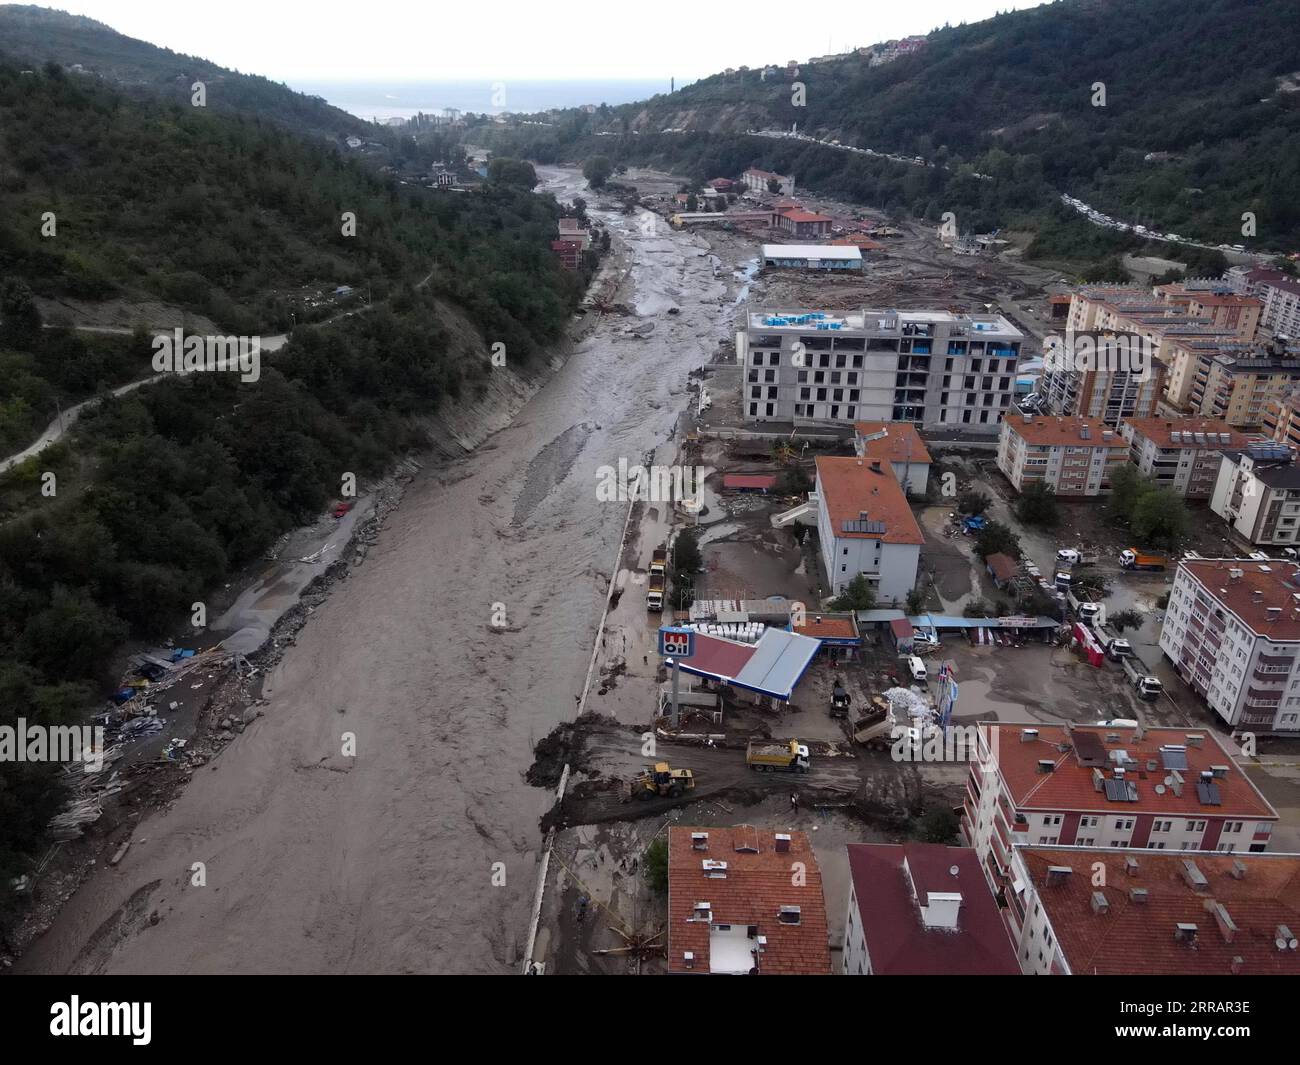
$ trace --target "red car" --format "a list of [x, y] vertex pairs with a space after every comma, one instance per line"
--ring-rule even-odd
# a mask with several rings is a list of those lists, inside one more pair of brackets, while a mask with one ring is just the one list
[[333, 511], [333, 517], [340, 518], [346, 515], [354, 506], [353, 502], [344, 501], [337, 504]]

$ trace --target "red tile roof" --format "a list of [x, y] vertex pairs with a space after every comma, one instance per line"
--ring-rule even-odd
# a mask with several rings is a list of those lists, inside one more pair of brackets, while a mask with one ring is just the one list
[[786, 218], [796, 223], [805, 222], [822, 222], [829, 223], [834, 220], [826, 216], [800, 209], [786, 209], [778, 212]]
[[[1124, 418], [1121, 425], [1128, 424], [1140, 435], [1150, 440], [1162, 449], [1179, 448], [1201, 448], [1218, 450], [1244, 447], [1247, 437], [1222, 420], [1207, 418]], [[1184, 435], [1180, 444], [1172, 441], [1172, 432], [1216, 434], [1211, 442], [1195, 443]], [[1227, 443], [1220, 442], [1218, 433], [1228, 433], [1230, 438]]]
[[[865, 455], [875, 458], [883, 458], [899, 462], [910, 460], [916, 463], [930, 464], [932, 460], [919, 431], [914, 424], [907, 422], [857, 422], [854, 427], [856, 440]], [[887, 434], [875, 439], [863, 439], [881, 433]]]
[[819, 615], [806, 615], [806, 621], [804, 625], [794, 627], [793, 631], [803, 636], [826, 639], [856, 639], [860, 636], [853, 616], [831, 616]]
[[[1300, 975], [1300, 950], [1279, 950], [1274, 942], [1279, 924], [1300, 932], [1300, 855], [1252, 853], [1218, 855], [1205, 852], [1159, 852], [1148, 850], [1017, 847], [1072, 973], [1080, 975], [1230, 975], [1237, 957], [1241, 975]], [[1185, 874], [1186, 861], [1192, 861], [1208, 883], [1202, 888], [1193, 887]], [[1178, 941], [1175, 931], [1180, 922], [1198, 926], [1194, 943]], [[1075, 871], [1047, 886], [1048, 866], [1070, 867]], [[1226, 932], [1216, 916], [1215, 905], [1222, 906], [1235, 930]], [[1104, 894], [1107, 906], [1103, 913], [1093, 911], [1093, 892]], [[1145, 902], [1133, 901], [1131, 889], [1146, 889]], [[1138, 868], [1130, 874], [1123, 863], [1131, 856]], [[1105, 865], [1103, 886], [1098, 886], [1098, 864]], [[1238, 862], [1245, 870], [1241, 880], [1232, 875]]]
[[[1104, 438], [1104, 432], [1112, 428], [1101, 419], [1091, 418], [1031, 415], [1031, 421], [1026, 422], [1024, 416], [1012, 412], [1004, 419], [1003, 424], [1008, 431], [1019, 436], [1028, 444], [1035, 446], [1075, 446], [1115, 448], [1127, 451], [1127, 446], [1118, 433], [1113, 432], [1109, 441]], [[1089, 434], [1087, 440], [1080, 436], [1080, 431], [1086, 428]]]
[[[1257, 635], [1267, 634], [1269, 638], [1280, 641], [1300, 640], [1300, 617], [1297, 613], [1293, 594], [1300, 594], [1300, 582], [1290, 581], [1295, 566], [1284, 560], [1265, 562], [1236, 559], [1182, 561], [1179, 570], [1185, 569], [1203, 585], [1209, 596], [1235, 615]], [[1269, 608], [1281, 608], [1274, 621], [1270, 621]], [[1232, 570], [1240, 570], [1241, 576], [1233, 579]]]
[[[869, 459], [821, 456], [815, 460], [820, 493], [829, 515], [832, 530], [837, 537], [872, 538], [895, 544], [923, 544], [925, 540], [901, 488], [889, 467], [882, 462], [880, 471], [872, 470]], [[881, 535], [843, 531], [844, 522], [859, 519], [864, 513], [868, 520], [881, 521], [886, 527]]]
[[[898, 845], [848, 844], [847, 850], [857, 912], [874, 975], [1020, 975], [1014, 948], [973, 849], [922, 843]], [[930, 892], [960, 892], [961, 902], [956, 929], [926, 928], [918, 899], [927, 899]]]
[[[693, 920], [696, 902], [709, 902], [713, 925], [726, 924], [756, 929], [754, 935], [766, 936], [766, 948], [757, 961], [760, 974], [793, 975], [827, 975], [831, 973], [826, 912], [819, 866], [805, 833], [791, 831], [788, 852], [777, 852], [775, 832], [746, 825], [734, 827], [669, 827], [669, 915], [668, 948], [670, 973], [710, 973], [710, 922]], [[778, 916], [782, 906], [799, 906], [799, 924], [783, 924]], [[706, 877], [703, 861], [726, 862], [725, 878]], [[706, 850], [694, 850], [691, 837], [694, 832], [708, 833]], [[694, 954], [694, 969], [688, 969], [682, 954]], [[797, 862], [803, 877], [791, 876]], [[753, 849], [737, 850], [738, 845]]]
[[989, 570], [998, 580], [1005, 581], [1014, 578], [1018, 571], [1017, 562], [1004, 553], [992, 553], [985, 560]]
[[[1248, 778], [1211, 730], [1194, 728], [1148, 728], [1140, 741], [1134, 728], [1074, 726], [1068, 734], [1065, 727], [1035, 722], [1029, 725], [981, 723], [997, 753], [998, 770], [1015, 807], [1022, 810], [1099, 812], [1108, 815], [1175, 814], [1276, 821], [1278, 814]], [[1126, 779], [1136, 785], [1138, 801], [1109, 800], [1094, 784], [1094, 768], [1080, 763], [1079, 737], [1087, 733], [1098, 738], [1088, 744], [1100, 750], [1106, 762], [1101, 771], [1110, 779], [1116, 764], [1109, 753], [1120, 749], [1128, 754]], [[1164, 745], [1185, 745], [1188, 769], [1179, 771], [1184, 778], [1181, 796], [1163, 783], [1166, 774], [1160, 749]], [[1217, 765], [1230, 767], [1227, 776], [1216, 780], [1222, 799], [1220, 806], [1202, 803], [1196, 786], [1200, 773]], [[1023, 742], [1022, 729], [1037, 728], [1038, 738]], [[1051, 773], [1040, 772], [1039, 760], [1051, 760], [1055, 767]], [[1186, 743], [1189, 734], [1203, 737], [1199, 748]], [[1148, 772], [1147, 761], [1154, 761], [1158, 769]], [[1106, 736], [1118, 733], [1118, 741], [1107, 741]]]

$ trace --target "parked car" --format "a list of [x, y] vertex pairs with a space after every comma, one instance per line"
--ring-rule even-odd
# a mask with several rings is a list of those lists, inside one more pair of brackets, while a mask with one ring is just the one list
[[920, 683], [926, 683], [928, 675], [926, 667], [924, 663], [919, 657], [913, 656], [909, 656], [908, 660], [908, 668], [913, 680]]

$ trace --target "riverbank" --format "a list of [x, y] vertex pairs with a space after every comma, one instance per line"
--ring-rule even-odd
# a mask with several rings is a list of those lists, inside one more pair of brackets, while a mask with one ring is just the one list
[[[471, 452], [420, 472], [367, 555], [363, 578], [339, 582], [264, 681], [264, 709], [167, 807], [141, 819], [134, 842], [116, 867], [97, 871], [16, 966], [22, 971], [131, 972], [517, 971], [539, 845], [538, 823], [551, 795], [522, 781], [536, 741], [573, 712], [626, 510], [599, 500], [594, 489], [600, 467], [638, 456], [670, 436], [690, 369], [704, 364], [724, 329], [717, 314], [727, 295], [701, 240], [664, 231], [646, 233], [616, 211], [607, 220], [627, 255], [629, 304], [674, 302], [680, 312], [647, 340], [628, 337], [623, 315], [582, 322], [570, 354], [506, 425]], [[551, 171], [547, 185], [566, 200], [585, 186], [572, 171]]]

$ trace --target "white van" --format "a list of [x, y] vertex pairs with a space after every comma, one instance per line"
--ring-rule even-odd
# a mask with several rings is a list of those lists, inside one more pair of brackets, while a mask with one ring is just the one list
[[909, 656], [908, 660], [908, 667], [913, 680], [920, 683], [926, 683], [928, 674], [926, 667], [921, 658], [914, 656]]

